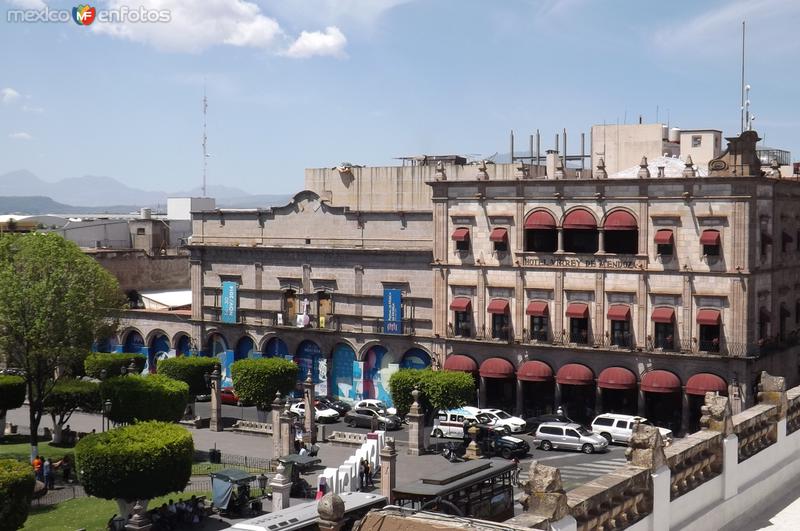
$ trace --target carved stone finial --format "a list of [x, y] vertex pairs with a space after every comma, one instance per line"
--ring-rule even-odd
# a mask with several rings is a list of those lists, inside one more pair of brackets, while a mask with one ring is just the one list
[[530, 479], [523, 487], [524, 494], [519, 499], [525, 511], [546, 518], [552, 522], [560, 520], [569, 514], [569, 509], [559, 469], [541, 464], [537, 461], [532, 461], [529, 470]]
[[273, 406], [274, 406], [279, 410], [283, 403], [282, 395], [281, 395], [280, 391], [277, 391], [276, 394], [275, 398], [273, 402]]
[[416, 388], [414, 388], [411, 394], [412, 394], [413, 400], [414, 400], [412, 405], [419, 405], [419, 401], [420, 391]]
[[312, 373], [311, 369], [309, 369], [305, 382], [307, 384], [312, 384], [313, 386], [313, 380]]
[[564, 168], [563, 160], [559, 157], [557, 157], [556, 166], [554, 177], [557, 180], [562, 180], [566, 178], [566, 174]]
[[442, 161], [438, 161], [436, 165], [435, 177], [434, 178], [438, 181], [442, 181], [447, 180], [446, 172]]
[[757, 399], [759, 403], [775, 404], [778, 408], [778, 419], [785, 418], [788, 407], [788, 400], [786, 394], [786, 386], [784, 377], [773, 376], [762, 370], [758, 390]]
[[636, 423], [633, 429], [628, 448], [625, 453], [626, 458], [631, 466], [648, 469], [654, 472], [666, 464], [666, 458], [664, 452], [664, 442], [657, 427]]
[[771, 163], [771, 176], [778, 179], [782, 178], [781, 172], [780, 169], [780, 165], [776, 159], [773, 159]]
[[321, 520], [329, 522], [338, 522], [343, 519], [345, 511], [345, 505], [340, 496], [331, 492], [322, 497], [318, 504], [318, 514]]
[[481, 160], [478, 166], [478, 171], [477, 180], [488, 180], [489, 176], [487, 170], [487, 160]]
[[705, 395], [705, 403], [701, 408], [701, 416], [700, 421], [701, 429], [708, 430], [718, 431], [725, 437], [733, 433], [733, 428], [731, 416], [731, 407], [728, 397], [721, 396], [714, 392], [707, 392]]
[[594, 179], [607, 179], [608, 175], [606, 169], [604, 160], [601, 156], [598, 161], [596, 169], [594, 173]]
[[134, 530], [143, 530], [151, 528], [150, 521], [147, 515], [147, 512], [139, 500], [137, 500], [132, 510], [132, 515], [127, 524], [125, 529]]
[[682, 172], [682, 177], [689, 178], [696, 177], [696, 173], [691, 155], [687, 155], [685, 162], [685, 166]]
[[382, 454], [396, 454], [395, 441], [393, 437], [386, 437], [384, 447], [382, 450]]
[[648, 165], [647, 157], [643, 156], [640, 164], [640, 168], [636, 176], [641, 179], [649, 179], [651, 176]]

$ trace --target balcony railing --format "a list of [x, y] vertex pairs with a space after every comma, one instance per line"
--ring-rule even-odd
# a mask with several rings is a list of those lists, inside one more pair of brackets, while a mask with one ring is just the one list
[[381, 318], [373, 318], [365, 317], [363, 318], [367, 325], [371, 327], [371, 332], [378, 334], [415, 335], [415, 324], [413, 319], [406, 319], [394, 321], [386, 321]]

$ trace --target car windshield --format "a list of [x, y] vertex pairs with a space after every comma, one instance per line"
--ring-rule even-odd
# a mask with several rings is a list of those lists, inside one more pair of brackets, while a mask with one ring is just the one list
[[586, 428], [582, 426], [580, 426], [577, 430], [580, 435], [585, 436], [592, 435], [592, 432]]
[[497, 411], [495, 414], [498, 418], [502, 419], [506, 419], [511, 418], [511, 415], [503, 411]]
[[492, 422], [488, 414], [481, 414], [477, 415], [476, 414], [476, 419], [478, 422], [483, 424]]

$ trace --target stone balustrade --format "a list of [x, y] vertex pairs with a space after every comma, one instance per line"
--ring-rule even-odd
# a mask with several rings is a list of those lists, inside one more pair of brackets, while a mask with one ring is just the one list
[[234, 423], [233, 430], [235, 431], [260, 434], [272, 435], [273, 429], [271, 423], [261, 422], [255, 421], [239, 420]]
[[649, 514], [652, 509], [652, 494], [649, 490], [651, 470], [630, 466], [625, 466], [615, 471], [597, 478], [568, 492], [567, 499], [571, 516], [577, 521], [577, 531], [622, 529], [628, 527]]
[[732, 417], [733, 428], [738, 440], [739, 450], [738, 461], [742, 462], [771, 445], [777, 440], [777, 427], [776, 423], [778, 411], [778, 406], [770, 404], [758, 404]]
[[786, 417], [787, 425], [787, 435], [800, 429], [800, 387], [796, 387], [786, 391], [788, 405]]
[[334, 431], [328, 436], [328, 442], [348, 444], [359, 446], [363, 444], [367, 441], [367, 434], [361, 433]]
[[671, 473], [670, 486], [670, 497], [672, 501], [718, 475], [722, 469], [722, 434], [715, 431], [703, 430], [676, 441], [669, 447], [665, 449], [666, 460]]

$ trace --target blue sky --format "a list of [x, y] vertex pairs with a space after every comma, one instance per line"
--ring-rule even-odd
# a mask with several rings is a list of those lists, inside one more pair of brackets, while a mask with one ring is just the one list
[[683, 128], [719, 128], [729, 135], [739, 132], [740, 20], [748, 20], [747, 72], [756, 127], [770, 145], [792, 150], [795, 160], [800, 156], [800, 81], [796, 65], [800, 50], [796, 32], [800, 3], [793, 0], [760, 0], [647, 2], [639, 0], [415, 0], [114, 0], [91, 3], [99, 9], [127, 6], [170, 9], [169, 23], [144, 24], [8, 23], [5, 11], [22, 7], [69, 9], [76, 3], [36, 0], [0, 0], [0, 173], [25, 168], [48, 180], [87, 175], [111, 176], [139, 188], [176, 191], [198, 186], [201, 179], [202, 94], [205, 79], [209, 101], [209, 183], [236, 186], [252, 193], [290, 193], [301, 189], [304, 167], [332, 166], [341, 161], [373, 165], [391, 164], [394, 156], [424, 153], [490, 154], [507, 150], [508, 130], [515, 129], [522, 143], [538, 127], [547, 143], [565, 126], [573, 139], [596, 123], [639, 120], [655, 122], [657, 106], [661, 120]]

